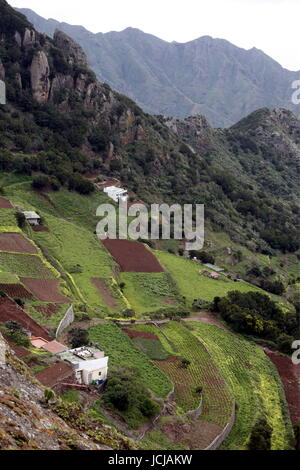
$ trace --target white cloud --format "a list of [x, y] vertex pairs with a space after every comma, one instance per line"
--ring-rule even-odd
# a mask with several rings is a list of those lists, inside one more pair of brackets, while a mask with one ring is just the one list
[[169, 41], [185, 42], [196, 38], [205, 35], [226, 39], [241, 47], [248, 48], [257, 47], [281, 63], [284, 67], [300, 71], [299, 37], [300, 5], [299, 0], [149, 0], [87, 0], [83, 2], [78, 0], [51, 0], [51, 2], [42, 2], [38, 0], [9, 0], [10, 5], [19, 7], [30, 8], [45, 18], [50, 17], [73, 24], [79, 24], [94, 32], [105, 32], [113, 30], [122, 30], [129, 26], [135, 27]]

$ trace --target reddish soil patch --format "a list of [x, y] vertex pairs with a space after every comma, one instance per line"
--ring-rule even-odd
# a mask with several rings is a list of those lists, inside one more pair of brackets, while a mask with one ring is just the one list
[[92, 278], [91, 281], [96, 287], [98, 290], [101, 296], [105, 302], [109, 307], [113, 309], [117, 309], [118, 305], [116, 301], [112, 295], [104, 280], [102, 279]]
[[48, 227], [39, 225], [35, 226], [32, 226], [33, 231], [38, 232], [48, 232], [50, 231]]
[[292, 422], [295, 424], [300, 420], [300, 392], [299, 385], [300, 369], [300, 365], [294, 365], [289, 357], [283, 356], [279, 353], [275, 352], [265, 349], [265, 352], [274, 364], [276, 367], [281, 378], [283, 384]]
[[29, 355], [30, 353], [30, 351], [21, 346], [19, 346], [15, 344], [11, 341], [9, 339], [5, 338], [10, 347], [15, 353], [18, 358], [21, 359]]
[[0, 197], [0, 209], [12, 209], [13, 207], [10, 201], [4, 198]]
[[25, 287], [20, 284], [0, 284], [0, 291], [2, 291], [8, 296], [13, 298], [28, 299], [32, 299], [33, 297], [32, 293], [28, 291]]
[[62, 303], [69, 303], [70, 299], [59, 292], [59, 281], [57, 280], [39, 279], [21, 278], [22, 283], [40, 300], [45, 302]]
[[35, 377], [45, 386], [52, 387], [61, 382], [67, 379], [68, 377], [73, 376], [73, 369], [67, 364], [63, 362], [59, 362], [48, 368], [36, 374]]
[[109, 178], [104, 181], [96, 184], [97, 188], [100, 190], [105, 190], [103, 189], [107, 187], [114, 186], [118, 187], [122, 184], [117, 179], [111, 178]]
[[188, 449], [196, 449], [194, 450], [204, 449], [219, 435], [222, 430], [220, 426], [214, 423], [209, 422], [202, 420], [200, 421], [194, 420], [188, 423], [183, 423], [180, 421], [174, 421], [163, 425], [162, 428], [163, 433], [167, 435], [169, 440], [174, 444], [180, 444], [188, 447]]
[[224, 326], [218, 318], [217, 314], [212, 312], [200, 312], [192, 315], [191, 317], [184, 319], [184, 321], [196, 321], [206, 323], [217, 326], [231, 333], [232, 333], [229, 329]]
[[12, 320], [18, 322], [25, 329], [30, 331], [33, 335], [38, 337], [42, 337], [47, 340], [52, 341], [46, 330], [35, 322], [22, 308], [11, 299], [7, 297], [3, 298], [0, 298], [0, 323], [4, 323], [7, 321]]
[[131, 338], [137, 338], [137, 337], [145, 339], [155, 340], [159, 341], [158, 337], [154, 334], [150, 332], [146, 331], [141, 331], [128, 328], [124, 328], [123, 331]]
[[37, 250], [23, 235], [16, 233], [0, 233], [0, 251], [16, 252], [33, 254], [37, 254]]
[[41, 306], [35, 306], [35, 310], [37, 311], [47, 318], [49, 318], [59, 312], [59, 308], [57, 305], [53, 304], [47, 304], [49, 305]]
[[125, 240], [114, 240], [108, 239], [102, 241], [106, 248], [116, 260], [120, 267], [122, 272], [132, 272], [155, 273], [163, 272], [163, 269], [155, 257], [142, 243]]
[[173, 298], [163, 297], [161, 297], [160, 300], [164, 303], [168, 305], [173, 305], [177, 303], [177, 300]]

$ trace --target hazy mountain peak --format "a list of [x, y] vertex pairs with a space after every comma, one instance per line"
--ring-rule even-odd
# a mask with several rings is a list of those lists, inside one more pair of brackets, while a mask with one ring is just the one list
[[299, 108], [291, 102], [292, 90], [291, 86], [293, 81], [299, 78], [298, 73], [287, 70], [263, 52], [255, 47], [249, 50], [238, 47], [225, 40], [207, 35], [186, 43], [168, 42], [146, 33], [137, 28], [129, 27], [120, 32], [101, 33], [93, 34], [81, 26], [74, 26], [52, 20], [46, 20], [27, 9], [21, 9], [38, 30], [52, 36], [56, 28], [62, 30], [82, 46], [87, 55], [89, 64], [100, 80], [108, 83], [111, 87], [135, 100], [148, 113], [174, 116], [180, 118], [196, 114], [204, 114], [214, 127], [228, 127], [256, 109], [266, 107], [285, 107], [299, 114]]

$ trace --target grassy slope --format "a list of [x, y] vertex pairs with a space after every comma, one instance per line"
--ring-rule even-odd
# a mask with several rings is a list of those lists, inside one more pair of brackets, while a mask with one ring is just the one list
[[200, 269], [207, 269], [206, 267], [187, 259], [164, 252], [156, 251], [155, 254], [161, 263], [172, 276], [175, 280], [178, 286], [181, 295], [185, 296], [190, 305], [194, 299], [199, 298], [210, 301], [212, 301], [215, 296], [223, 296], [227, 294], [227, 292], [234, 290], [238, 290], [241, 292], [260, 290], [255, 287], [246, 283], [236, 283], [232, 281], [228, 282], [219, 281], [211, 279], [199, 274]]
[[[108, 279], [112, 277], [114, 263], [112, 259], [94, 235], [85, 229], [66, 221], [53, 216], [47, 215], [47, 224], [50, 230], [49, 232], [36, 232], [33, 238], [46, 248], [53, 257], [59, 261], [65, 271], [70, 273], [87, 304], [96, 308], [103, 308], [106, 312], [108, 308], [97, 289], [90, 280], [92, 278]], [[79, 265], [79, 273], [74, 272], [77, 265]]]
[[[97, 221], [95, 214], [97, 206], [106, 200], [106, 196], [103, 196], [100, 192], [96, 192], [89, 196], [81, 196], [76, 193], [65, 190], [49, 193], [44, 196], [31, 190], [30, 182], [13, 180], [11, 185], [6, 188], [6, 196], [15, 204], [23, 208], [36, 210], [44, 217], [46, 225], [50, 228], [50, 232], [32, 232], [31, 236], [40, 246], [45, 248], [52, 257], [59, 262], [65, 272], [70, 273], [77, 288], [73, 293], [74, 301], [85, 301], [97, 313], [111, 314], [112, 312], [105, 302], [97, 288], [91, 283], [90, 278], [111, 279], [115, 265], [114, 261], [94, 235]], [[116, 301], [122, 311], [126, 306], [120, 296], [115, 296], [112, 290], [112, 295], [116, 297]], [[80, 273], [73, 273], [75, 265], [80, 265]]]
[[150, 389], [159, 396], [164, 397], [171, 391], [172, 387], [166, 375], [161, 372], [149, 359], [146, 354], [142, 353], [132, 342], [128, 336], [118, 327], [116, 325], [109, 323], [105, 323], [89, 328], [89, 333], [91, 341], [98, 344], [105, 352], [109, 357], [109, 363], [110, 367], [118, 367], [123, 365], [135, 367], [140, 372], [141, 378], [145, 386]]
[[288, 449], [292, 435], [292, 431], [287, 406], [279, 376], [273, 365], [261, 348], [216, 326], [199, 323], [191, 322], [194, 329], [194, 334], [204, 343], [225, 377], [238, 404], [236, 423], [231, 433], [223, 445], [223, 449], [244, 449], [248, 440], [251, 430], [258, 417], [264, 414], [273, 428], [272, 443], [272, 449]]
[[[176, 294], [177, 294], [165, 273], [121, 273], [121, 281], [125, 282], [124, 293], [138, 316], [156, 310], [178, 305]], [[171, 304], [167, 304], [168, 298], [171, 302]]]

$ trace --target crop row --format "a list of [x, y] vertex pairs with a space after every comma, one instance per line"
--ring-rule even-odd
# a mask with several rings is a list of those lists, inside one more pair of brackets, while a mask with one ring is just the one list
[[235, 427], [224, 444], [224, 448], [235, 449], [245, 448], [253, 426], [260, 416], [265, 415], [273, 428], [272, 443], [272, 449], [284, 449], [289, 448], [289, 443], [292, 436], [291, 424], [289, 418], [281, 384], [279, 377], [273, 365], [261, 348], [218, 327], [202, 323], [190, 322], [193, 327], [193, 333], [205, 344], [229, 385], [238, 405]]
[[166, 375], [150, 361], [146, 354], [145, 354], [136, 347], [128, 336], [118, 327], [111, 323], [104, 323], [89, 328], [89, 335], [91, 341], [98, 344], [105, 352], [109, 357], [110, 367], [129, 366], [136, 368], [140, 375], [142, 381], [146, 387], [150, 389], [159, 396], [164, 397], [171, 391], [172, 385]]
[[[203, 344], [184, 326], [176, 322], [171, 322], [166, 326], [162, 328], [147, 326], [139, 326], [140, 329], [146, 329], [156, 334], [159, 338], [164, 348], [173, 356], [179, 359], [172, 361], [160, 361], [155, 363], [167, 373], [175, 385], [176, 402], [186, 411], [196, 408], [199, 404], [200, 398], [195, 394], [195, 390], [198, 386], [203, 388], [203, 409], [202, 418], [223, 426], [229, 421], [231, 415], [233, 403], [233, 399], [228, 386], [221, 373]], [[187, 369], [182, 368], [181, 358], [187, 359], [190, 363]]]

